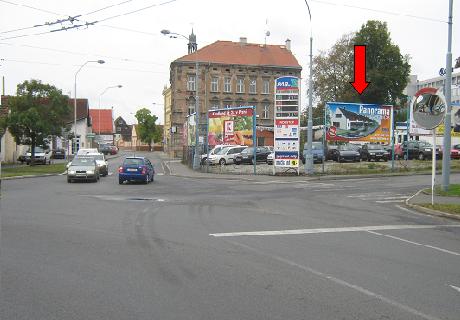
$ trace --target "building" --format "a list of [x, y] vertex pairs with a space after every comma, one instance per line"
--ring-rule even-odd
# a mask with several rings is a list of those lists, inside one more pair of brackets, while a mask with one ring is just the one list
[[164, 114], [163, 137], [164, 151], [171, 157], [175, 157], [174, 156], [173, 146], [179, 143], [179, 142], [171, 140], [175, 137], [177, 137], [176, 132], [177, 128], [172, 126], [172, 102], [171, 87], [165, 86], [163, 91], [164, 101]]
[[[453, 105], [460, 105], [460, 71], [452, 73], [451, 99]], [[440, 76], [438, 77], [432, 78], [424, 80], [417, 80], [416, 85], [417, 91], [425, 87], [443, 88], [444, 84], [445, 76]]]
[[[76, 146], [77, 150], [81, 148], [87, 148], [92, 146], [92, 139], [87, 134], [92, 133], [91, 124], [91, 119], [89, 113], [89, 108], [88, 99], [77, 98], [76, 111], [76, 129], [74, 132], [75, 124], [74, 103], [75, 99], [69, 99], [69, 105], [71, 108], [71, 112], [66, 118], [66, 122], [70, 128], [69, 134], [72, 136], [75, 131], [77, 139]], [[73, 154], [73, 146], [72, 142], [66, 140], [66, 145], [65, 147], [67, 154]]]
[[114, 123], [115, 129], [114, 141], [116, 146], [122, 148], [126, 147], [127, 148], [131, 148], [132, 132], [132, 125], [127, 125], [126, 121], [120, 116], [115, 119]]
[[114, 140], [114, 130], [113, 113], [113, 109], [90, 109], [89, 112], [91, 119], [92, 131], [95, 135], [94, 141], [101, 144], [113, 144]]
[[[271, 45], [248, 43], [246, 38], [240, 38], [240, 42], [222, 41], [217, 41], [196, 51], [196, 43], [189, 44], [189, 54], [173, 61], [170, 66], [170, 87], [163, 91], [165, 98], [165, 139], [168, 135], [172, 156], [182, 156], [183, 150], [183, 125], [187, 116], [195, 112], [195, 89], [198, 84], [200, 136], [206, 137], [206, 114], [208, 110], [223, 108], [243, 106], [255, 106], [257, 115], [257, 145], [273, 145], [274, 101], [274, 93], [275, 79], [282, 76], [301, 76], [301, 67], [291, 51], [291, 43], [288, 39], [284, 45]], [[196, 79], [196, 65], [197, 61], [199, 74], [198, 83]], [[196, 36], [192, 33], [190, 40]]]

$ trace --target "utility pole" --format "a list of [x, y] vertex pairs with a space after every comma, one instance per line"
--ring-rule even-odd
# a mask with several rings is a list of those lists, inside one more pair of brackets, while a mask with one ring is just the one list
[[451, 148], [451, 113], [452, 109], [451, 102], [451, 91], [452, 69], [452, 20], [453, 4], [453, 0], [449, 0], [449, 5], [448, 30], [448, 47], [446, 57], [446, 74], [445, 87], [446, 109], [446, 114], [444, 124], [444, 131], [443, 146], [444, 154], [443, 158], [442, 175], [442, 190], [447, 191], [449, 187], [450, 173], [450, 158], [449, 156]]

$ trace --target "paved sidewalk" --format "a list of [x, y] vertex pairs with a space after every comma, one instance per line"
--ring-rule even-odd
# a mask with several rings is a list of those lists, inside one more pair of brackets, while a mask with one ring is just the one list
[[[422, 189], [413, 196], [406, 200], [406, 205], [424, 213], [437, 216], [460, 220], [460, 215], [432, 209], [424, 207], [420, 205], [427, 204], [431, 204], [432, 197], [431, 194], [427, 194], [422, 191], [425, 189]], [[436, 196], [435, 194], [434, 201], [435, 204], [451, 204], [460, 205], [460, 197], [450, 196]]]

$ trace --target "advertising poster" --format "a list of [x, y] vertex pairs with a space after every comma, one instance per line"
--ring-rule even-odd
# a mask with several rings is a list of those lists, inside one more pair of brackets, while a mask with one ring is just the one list
[[208, 144], [211, 146], [222, 144], [238, 145], [253, 146], [254, 124], [253, 119], [254, 111], [254, 107], [242, 107], [238, 108], [232, 108], [208, 111]]
[[298, 169], [299, 163], [299, 106], [299, 78], [289, 76], [276, 79], [275, 92], [275, 107], [274, 130], [274, 149], [275, 153], [274, 162], [274, 167], [294, 168]]
[[353, 141], [360, 142], [378, 143], [391, 144], [392, 114], [392, 106], [385, 106], [374, 104], [344, 103], [336, 102], [330, 102], [326, 104], [326, 139], [329, 141], [334, 141], [349, 142]]
[[[451, 136], [454, 137], [460, 137], [460, 106], [452, 106], [451, 117]], [[443, 135], [445, 126], [444, 127], [444, 122], [436, 128], [436, 134], [439, 135]]]
[[187, 117], [187, 123], [186, 121], [187, 127], [187, 145], [190, 146], [194, 146], [196, 142], [196, 127], [195, 114], [192, 114]]

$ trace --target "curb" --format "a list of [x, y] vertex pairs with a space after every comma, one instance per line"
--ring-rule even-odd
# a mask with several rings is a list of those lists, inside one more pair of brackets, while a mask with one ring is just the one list
[[48, 174], [38, 175], [30, 175], [20, 176], [6, 177], [2, 177], [0, 180], [15, 180], [33, 178], [47, 177], [56, 176], [61, 176], [66, 174], [65, 172], [63, 173]]
[[436, 210], [423, 207], [416, 204], [412, 204], [411, 205], [410, 200], [421, 193], [425, 188], [420, 190], [416, 193], [407, 199], [405, 201], [405, 205], [418, 211], [426, 214], [439, 217], [448, 218], [456, 220], [460, 220], [460, 216], [441, 211]]

